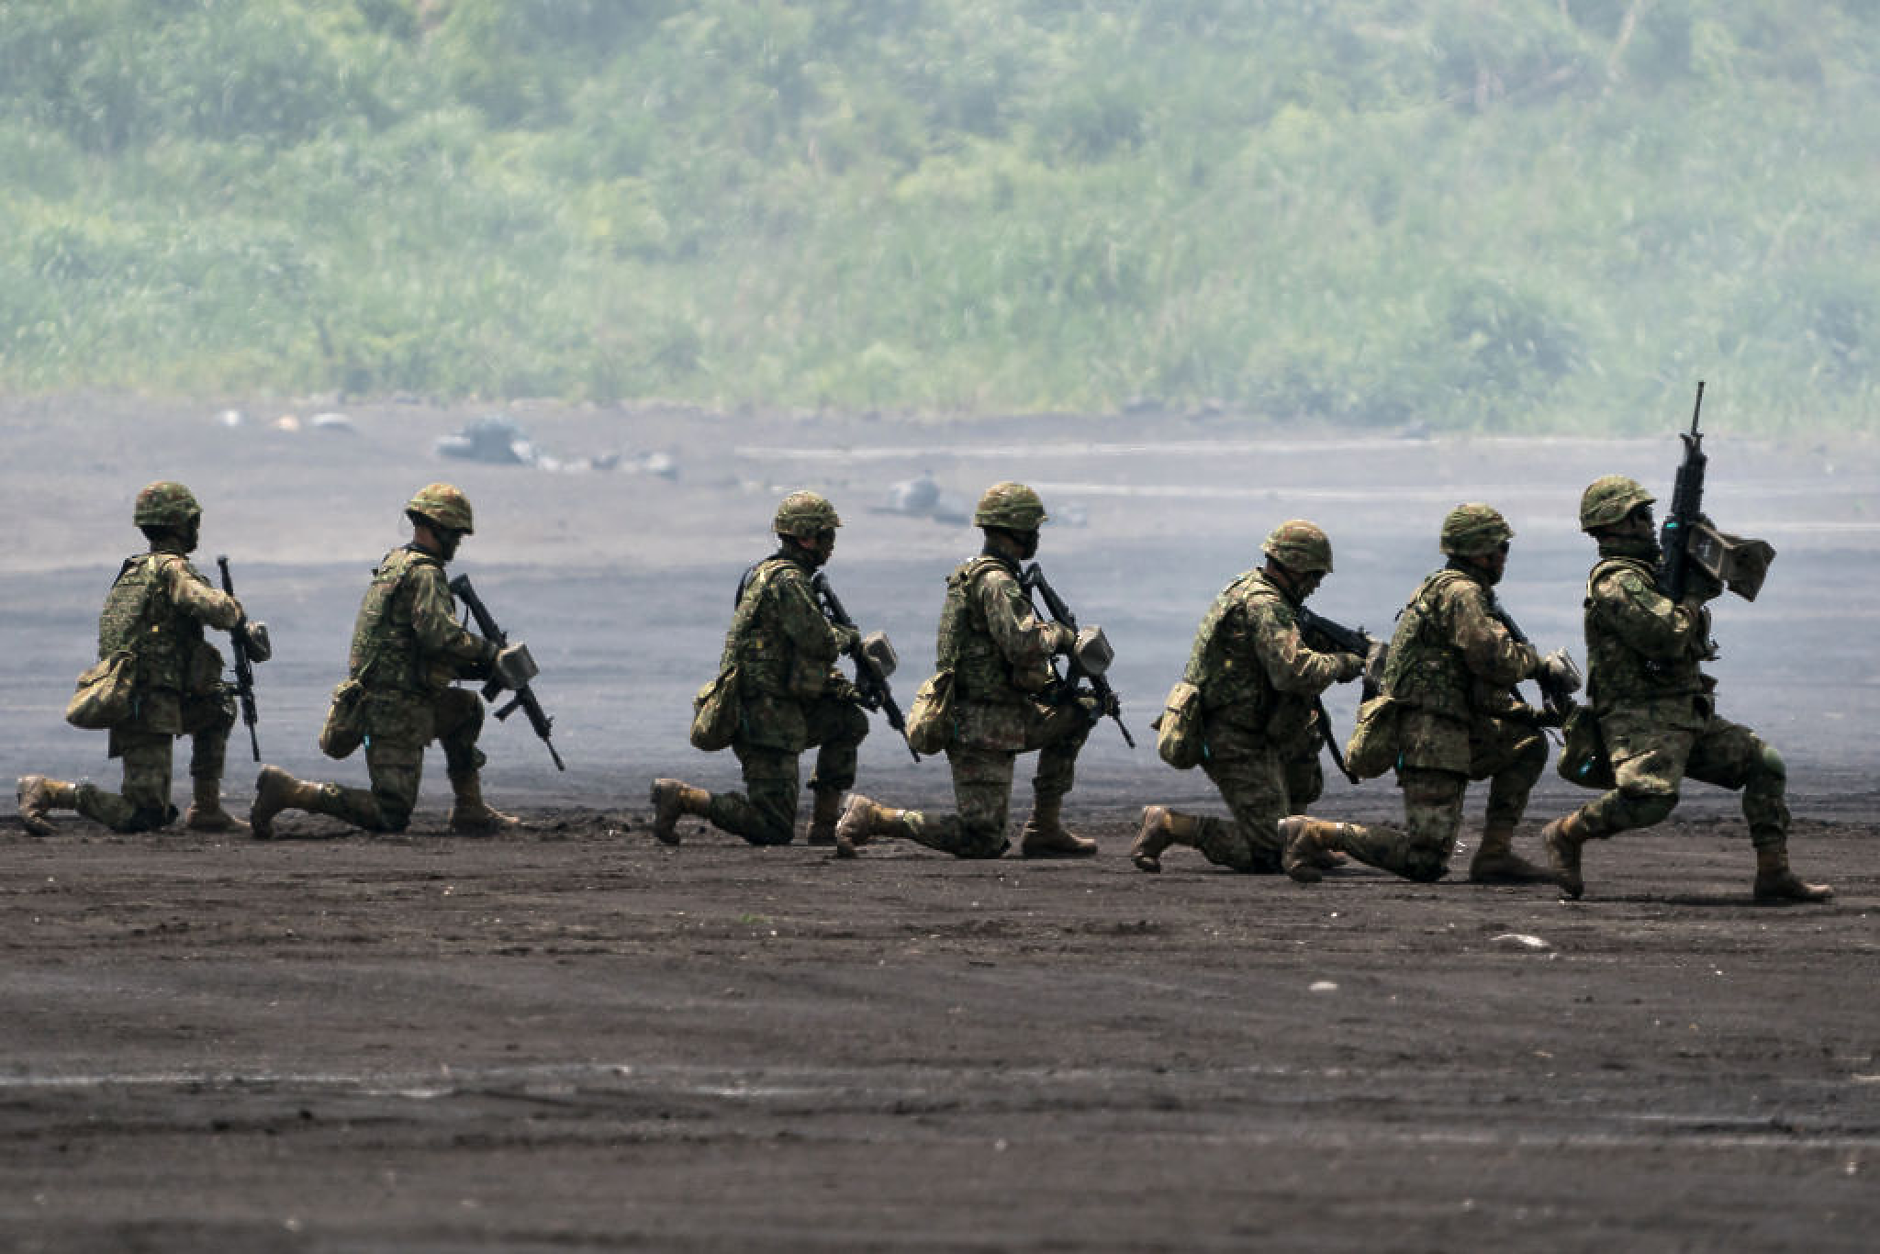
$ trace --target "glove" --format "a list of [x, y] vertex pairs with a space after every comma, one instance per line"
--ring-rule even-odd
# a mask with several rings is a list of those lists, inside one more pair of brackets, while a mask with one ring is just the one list
[[859, 645], [861, 638], [859, 630], [839, 624], [831, 623], [830, 628], [836, 641], [838, 654], [848, 654], [854, 651]]
[[1338, 669], [1336, 673], [1336, 682], [1348, 682], [1359, 677], [1365, 669], [1365, 657], [1355, 653], [1340, 653], [1335, 655], [1337, 659]]
[[1559, 649], [1539, 659], [1536, 675], [1548, 690], [1568, 693], [1577, 692], [1582, 684], [1582, 676], [1578, 667], [1565, 649]]
[[844, 675], [832, 675], [826, 686], [825, 695], [837, 700], [868, 707], [869, 702], [861, 690]]
[[1076, 644], [1077, 633], [1067, 625], [1055, 622], [1047, 624], [1049, 652], [1054, 655], [1069, 653]]

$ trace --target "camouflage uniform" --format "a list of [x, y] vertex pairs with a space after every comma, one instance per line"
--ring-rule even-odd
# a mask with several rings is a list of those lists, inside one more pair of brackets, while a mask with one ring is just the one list
[[[71, 809], [118, 832], [136, 832], [166, 827], [178, 814], [170, 802], [173, 740], [187, 734], [192, 740], [190, 771], [198, 798], [214, 809], [225, 762], [226, 743], [236, 715], [232, 688], [222, 681], [224, 662], [221, 653], [204, 639], [204, 625], [227, 632], [243, 621], [243, 609], [236, 599], [213, 587], [186, 557], [192, 542], [166, 535], [152, 540], [151, 551], [125, 559], [102, 608], [98, 631], [98, 658], [126, 648], [136, 656], [132, 711], [128, 719], [109, 730], [108, 756], [122, 759], [123, 793], [113, 793], [86, 781], [71, 785], [30, 775], [21, 781], [23, 815], [29, 779], [47, 792], [39, 823], [27, 816], [28, 829], [44, 835], [43, 808]], [[195, 499], [183, 485], [158, 481], [140, 492], [134, 519], [139, 526], [179, 526], [201, 515]]]
[[1055, 807], [1074, 787], [1076, 758], [1096, 718], [1094, 700], [1082, 699], [1053, 704], [1040, 698], [1058, 679], [1051, 657], [1062, 642], [1058, 626], [1038, 617], [1020, 585], [1018, 564], [1006, 558], [982, 553], [950, 573], [936, 642], [939, 669], [953, 669], [955, 726], [946, 749], [958, 808], [948, 816], [905, 811], [907, 835], [921, 844], [966, 858], [996, 858], [1009, 847], [1006, 831], [1016, 756], [1024, 752], [1040, 752], [1033, 782], [1034, 800]]
[[[1261, 569], [1247, 571], [1220, 593], [1200, 623], [1183, 678], [1201, 690], [1205, 747], [1201, 766], [1228, 805], [1232, 820], [1193, 815], [1193, 843], [1210, 862], [1244, 872], [1277, 873], [1281, 868], [1280, 818], [1301, 812], [1322, 793], [1323, 779], [1316, 756], [1321, 739], [1316, 699], [1341, 676], [1339, 656], [1310, 649], [1302, 638], [1294, 616], [1295, 602]], [[1178, 825], [1190, 817], [1170, 810]]]
[[1543, 829], [1542, 838], [1565, 895], [1577, 899], [1584, 889], [1579, 866], [1583, 842], [1660, 823], [1674, 810], [1684, 776], [1743, 793], [1741, 805], [1758, 862], [1753, 894], [1760, 901], [1821, 901], [1833, 896], [1829, 886], [1804, 883], [1789, 869], [1785, 763], [1779, 753], [1747, 727], [1716, 717], [1712, 680], [1699, 669], [1709, 655], [1710, 613], [1703, 603], [1722, 591], [1708, 576], [1693, 572], [1693, 589], [1678, 603], [1661, 594], [1655, 581], [1659, 547], [1650, 534], [1649, 493], [1624, 476], [1605, 476], [1590, 485], [1581, 499], [1580, 526], [1598, 541], [1599, 559], [1589, 574], [1584, 601], [1584, 624], [1588, 653], [1588, 697], [1615, 776], [1615, 787]]
[[741, 766], [746, 792], [711, 793], [667, 778], [653, 782], [654, 835], [677, 844], [676, 818], [691, 813], [755, 845], [786, 845], [793, 841], [799, 794], [799, 758], [808, 747], [819, 749], [809, 785], [814, 800], [810, 842], [819, 844], [832, 842], [839, 799], [854, 784], [859, 746], [870, 729], [855, 686], [835, 667], [839, 656], [857, 643], [855, 632], [828, 619], [811, 584], [819, 559], [814, 547], [819, 536], [828, 537], [831, 553], [839, 516], [828, 500], [813, 492], [794, 492], [781, 501], [772, 527], [782, 540], [779, 550], [745, 572], [721, 658], [720, 672], [736, 664], [741, 718], [731, 746]]
[[1525, 812], [1529, 795], [1547, 760], [1547, 748], [1530, 709], [1516, 696], [1513, 685], [1535, 674], [1539, 659], [1534, 648], [1517, 640], [1491, 611], [1492, 592], [1478, 571], [1454, 562], [1427, 577], [1399, 617], [1384, 671], [1382, 690], [1400, 703], [1397, 776], [1405, 798], [1406, 827], [1402, 849], [1380, 850], [1387, 868], [1416, 880], [1435, 880], [1446, 872], [1461, 824], [1467, 781], [1489, 779], [1486, 825], [1489, 830], [1511, 832]]

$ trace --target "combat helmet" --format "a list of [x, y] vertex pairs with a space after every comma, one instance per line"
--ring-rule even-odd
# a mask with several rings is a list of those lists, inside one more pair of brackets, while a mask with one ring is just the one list
[[438, 526], [466, 535], [473, 534], [473, 512], [467, 497], [451, 483], [431, 483], [420, 489], [406, 505], [406, 513], [417, 515]]
[[1487, 556], [1512, 539], [1514, 532], [1500, 512], [1486, 504], [1466, 503], [1455, 507], [1445, 518], [1441, 529], [1440, 548], [1445, 555], [1464, 557]]
[[137, 496], [134, 508], [133, 523], [139, 527], [185, 527], [191, 519], [201, 514], [200, 505], [187, 487], [175, 481], [156, 481], [143, 488]]
[[1582, 531], [1589, 532], [1619, 523], [1638, 506], [1652, 504], [1656, 499], [1637, 481], [1622, 475], [1607, 475], [1597, 479], [1584, 490], [1579, 507], [1579, 520]]
[[987, 490], [978, 502], [973, 518], [974, 526], [993, 527], [1022, 532], [1036, 530], [1048, 519], [1037, 491], [1023, 484], [1008, 481], [996, 484]]
[[842, 526], [841, 521], [835, 507], [824, 497], [811, 491], [797, 491], [789, 494], [781, 501], [776, 512], [772, 529], [775, 534], [809, 540], [818, 534]]
[[1266, 537], [1262, 549], [1265, 555], [1297, 573], [1331, 573], [1333, 569], [1332, 548], [1326, 533], [1310, 521], [1295, 519], [1283, 522]]

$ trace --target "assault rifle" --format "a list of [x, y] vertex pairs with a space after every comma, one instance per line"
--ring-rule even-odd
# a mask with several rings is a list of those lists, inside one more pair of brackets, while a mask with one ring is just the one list
[[[822, 571], [818, 571], [811, 577], [811, 585], [819, 600], [825, 616], [832, 622], [856, 633], [856, 641], [846, 651], [855, 662], [857, 687], [866, 706], [883, 710], [891, 727], [906, 741], [906, 725], [904, 717], [890, 690], [888, 679], [897, 665], [897, 659], [891, 644], [884, 633], [874, 632], [864, 639]], [[909, 744], [909, 752], [917, 763], [921, 759]]]
[[[1545, 667], [1536, 673], [1535, 680], [1542, 693], [1542, 726], [1560, 726], [1578, 705], [1575, 695], [1582, 685], [1579, 668], [1565, 648], [1548, 657], [1560, 659], [1559, 667]], [[1531, 640], [1523, 631], [1491, 590], [1488, 594], [1489, 612], [1517, 642], [1533, 647]]]
[[539, 672], [525, 644], [510, 646], [507, 637], [472, 586], [467, 575], [458, 575], [449, 581], [449, 590], [463, 601], [483, 637], [498, 647], [500, 664], [481, 689], [484, 699], [491, 702], [506, 687], [515, 694], [508, 703], [495, 711], [497, 720], [505, 720], [519, 708], [524, 711], [533, 730], [544, 743], [559, 771], [566, 768], [551, 738], [552, 718], [546, 714], [531, 688], [530, 682]]
[[[1317, 636], [1339, 652], [1354, 654], [1368, 662], [1361, 674], [1360, 704], [1375, 697], [1379, 690], [1376, 668], [1368, 664], [1379, 642], [1362, 628], [1349, 628], [1300, 605], [1294, 608], [1295, 620], [1302, 634]], [[1362, 782], [1347, 766], [1339, 740], [1332, 727], [1329, 712], [1321, 695], [1315, 699], [1322, 739], [1338, 769], [1353, 785]]]
[[1751, 602], [1756, 598], [1776, 551], [1762, 540], [1749, 539], [1717, 531], [1705, 516], [1702, 509], [1707, 461], [1699, 425], [1705, 383], [1698, 381], [1690, 431], [1679, 433], [1685, 451], [1676, 475], [1672, 503], [1660, 529], [1661, 557], [1656, 579], [1659, 590], [1672, 601], [1681, 601], [1689, 589], [1693, 567]]
[[[266, 660], [272, 655], [264, 624], [251, 624], [245, 615], [230, 632], [235, 688], [243, 721], [249, 731], [253, 761], [260, 761], [258, 742], [258, 712], [254, 686], [253, 662]], [[228, 556], [220, 555], [216, 559], [223, 591], [231, 597], [235, 596]]]
[[1079, 679], [1087, 680], [1091, 691], [1097, 698], [1101, 713], [1115, 720], [1129, 748], [1135, 748], [1135, 741], [1120, 716], [1120, 702], [1105, 674], [1114, 654], [1100, 628], [1080, 629], [1075, 616], [1067, 604], [1045, 578], [1040, 566], [1035, 562], [1021, 573], [1020, 585], [1028, 599], [1034, 590], [1042, 598], [1052, 619], [1077, 633], [1078, 638], [1069, 654], [1069, 683], [1074, 687]]

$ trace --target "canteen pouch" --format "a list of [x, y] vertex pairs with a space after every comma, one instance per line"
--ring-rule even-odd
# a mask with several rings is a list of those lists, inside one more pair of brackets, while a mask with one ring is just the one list
[[1151, 724], [1157, 735], [1157, 752], [1164, 762], [1177, 769], [1187, 770], [1197, 766], [1203, 759], [1205, 747], [1201, 693], [1196, 685], [1179, 680], [1170, 690], [1163, 711]]
[[923, 682], [917, 691], [906, 718], [906, 741], [915, 753], [926, 755], [938, 754], [945, 749], [953, 729], [954, 672], [950, 668], [938, 672]]
[[65, 711], [66, 721], [74, 727], [91, 730], [110, 729], [128, 720], [132, 711], [137, 666], [135, 654], [128, 650], [113, 650], [78, 677], [75, 692]]
[[734, 664], [725, 668], [710, 682], [697, 691], [693, 703], [694, 712], [689, 737], [694, 747], [707, 752], [722, 750], [730, 745], [740, 725], [742, 710], [739, 696], [738, 667]]
[[366, 689], [357, 680], [349, 679], [337, 686], [332, 695], [327, 713], [318, 736], [318, 744], [323, 753], [332, 759], [343, 759], [351, 755], [363, 743], [366, 733], [365, 701]]
[[1563, 742], [1557, 765], [1558, 774], [1567, 781], [1583, 787], [1600, 790], [1612, 789], [1616, 783], [1613, 768], [1601, 735], [1596, 715], [1588, 705], [1578, 705], [1568, 714], [1562, 726]]
[[1356, 723], [1345, 750], [1346, 769], [1359, 780], [1368, 779], [1383, 775], [1395, 766], [1398, 758], [1398, 735], [1402, 706], [1394, 699], [1384, 694], [1361, 703]]

